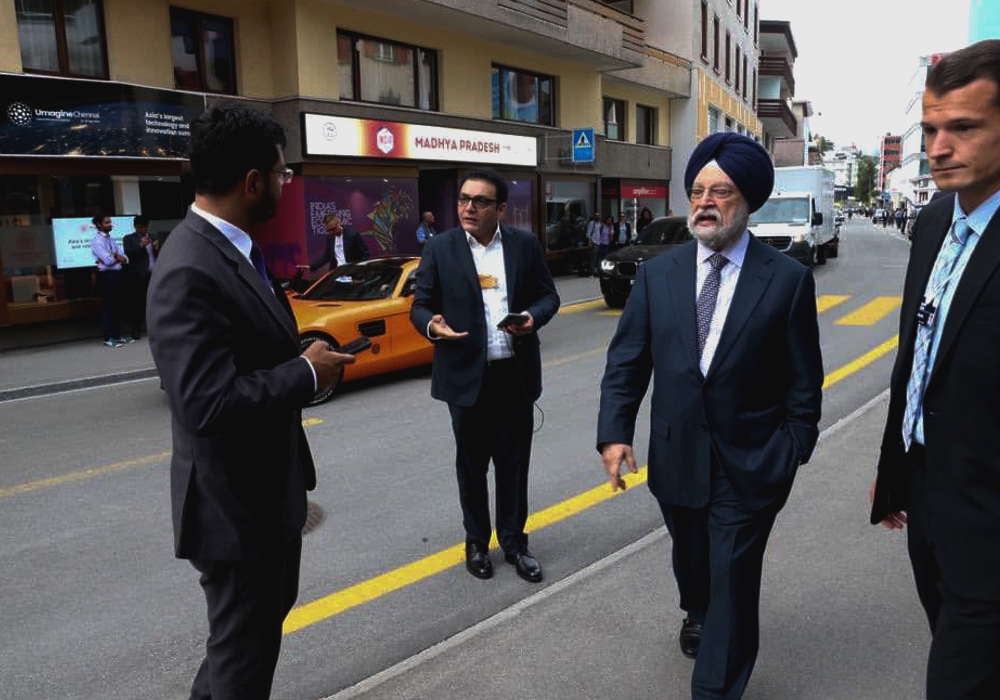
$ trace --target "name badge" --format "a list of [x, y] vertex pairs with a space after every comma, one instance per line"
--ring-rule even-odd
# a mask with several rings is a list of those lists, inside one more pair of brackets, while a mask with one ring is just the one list
[[496, 289], [499, 285], [498, 279], [494, 275], [486, 274], [478, 274], [481, 289]]

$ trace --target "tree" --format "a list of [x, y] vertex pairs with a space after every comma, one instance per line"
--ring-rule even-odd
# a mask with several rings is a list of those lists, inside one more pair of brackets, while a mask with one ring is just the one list
[[866, 204], [870, 203], [871, 198], [877, 189], [876, 185], [877, 175], [877, 163], [874, 158], [868, 155], [860, 155], [857, 160], [857, 170], [855, 196], [857, 201]]
[[815, 135], [814, 142], [821, 153], [825, 153], [834, 150], [835, 144], [821, 135]]

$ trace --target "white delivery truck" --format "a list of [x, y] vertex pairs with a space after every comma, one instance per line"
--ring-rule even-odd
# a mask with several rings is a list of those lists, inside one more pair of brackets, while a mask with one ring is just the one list
[[751, 215], [749, 226], [754, 235], [763, 242], [782, 251], [806, 265], [824, 264], [828, 258], [838, 257], [839, 227], [835, 220], [834, 197], [835, 172], [820, 166], [776, 167], [774, 189], [771, 196], [762, 208]]

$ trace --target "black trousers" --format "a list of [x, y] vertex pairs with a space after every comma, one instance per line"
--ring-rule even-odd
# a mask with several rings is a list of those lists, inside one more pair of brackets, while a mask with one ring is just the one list
[[506, 553], [519, 553], [527, 548], [527, 536], [524, 531], [528, 510], [527, 486], [533, 425], [533, 402], [527, 398], [521, 383], [515, 359], [490, 363], [485, 370], [482, 388], [475, 404], [469, 408], [449, 404], [456, 445], [456, 468], [460, 502], [467, 542], [489, 543], [491, 532], [487, 474], [490, 461], [494, 463], [497, 539]]
[[209, 627], [206, 653], [192, 685], [190, 700], [265, 700], [269, 698], [280, 648], [283, 622], [297, 598], [302, 541], [298, 536], [273, 555], [261, 559], [235, 562], [192, 560], [192, 565], [201, 573], [200, 582], [206, 598]]
[[102, 298], [102, 333], [104, 341], [121, 338], [121, 328], [119, 312], [119, 300], [123, 273], [119, 270], [104, 270], [97, 273], [98, 282]]
[[122, 281], [121, 304], [124, 319], [128, 325], [132, 337], [136, 339], [140, 338], [145, 328], [146, 304], [146, 297], [150, 280], [150, 275], [139, 276], [131, 275], [126, 273]]
[[[927, 469], [922, 446], [914, 445], [909, 453], [911, 472], [907, 529], [908, 550], [919, 598], [927, 616], [932, 635], [927, 672], [927, 700], [995, 700], [1000, 697], [1000, 601], [978, 599], [965, 591], [962, 580], [970, 576], [988, 576], [989, 572], [977, 571], [975, 562], [969, 561], [962, 571], [951, 571], [941, 565], [942, 550], [953, 544], [939, 534], [940, 528], [934, 528], [934, 522], [951, 517], [934, 503], [934, 494], [940, 487]], [[939, 474], [937, 478], [948, 478], [947, 474]]]
[[673, 542], [672, 562], [680, 596], [680, 606], [691, 620], [704, 625], [691, 682], [693, 700], [740, 700], [753, 670], [759, 646], [759, 602], [763, 558], [768, 538], [779, 508], [750, 511], [742, 503], [721, 468], [713, 469], [710, 503], [703, 508], [686, 508], [659, 503]]

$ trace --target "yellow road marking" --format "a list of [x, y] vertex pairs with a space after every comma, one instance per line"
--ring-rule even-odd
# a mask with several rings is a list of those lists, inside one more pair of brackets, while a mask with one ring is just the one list
[[[283, 633], [289, 634], [395, 591], [446, 570], [464, 561], [464, 544], [457, 544], [419, 560], [297, 607], [290, 612], [284, 623]], [[533, 514], [527, 519], [526, 532], [533, 532], [568, 518], [624, 492], [613, 493], [606, 482], [589, 490]], [[637, 474], [626, 476], [629, 487], [646, 482], [646, 468], [642, 467]], [[495, 535], [491, 542], [491, 547], [497, 547]]]
[[873, 325], [897, 309], [901, 303], [901, 296], [880, 296], [853, 312], [836, 321], [834, 325], [849, 326], [869, 326]]
[[817, 297], [817, 308], [819, 315], [844, 302], [851, 297], [847, 295], [821, 295]]
[[605, 302], [601, 299], [591, 301], [572, 304], [562, 307], [558, 311], [558, 315], [562, 315], [576, 313], [595, 308], [606, 306]]
[[[90, 468], [55, 477], [51, 477], [21, 484], [6, 488], [0, 488], [0, 498], [4, 498], [41, 489], [80, 481], [135, 467], [145, 466], [169, 459], [171, 455], [169, 451], [153, 455], [119, 462], [101, 467]], [[303, 427], [313, 427], [323, 423], [324, 419], [316, 418], [307, 418], [302, 421]]]
[[598, 312], [597, 315], [604, 316], [621, 316], [623, 311], [622, 309], [607, 309]]
[[865, 367], [895, 349], [898, 345], [898, 337], [894, 336], [868, 352], [845, 365], [830, 373], [826, 376], [823, 387], [825, 389], [835, 384]]

